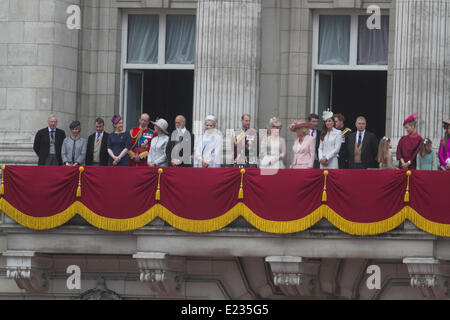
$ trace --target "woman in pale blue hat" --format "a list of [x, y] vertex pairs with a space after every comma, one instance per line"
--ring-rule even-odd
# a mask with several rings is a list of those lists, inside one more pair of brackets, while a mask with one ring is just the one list
[[157, 166], [168, 166], [168, 161], [166, 153], [166, 149], [169, 141], [168, 131], [167, 133], [168, 124], [165, 119], [160, 118], [155, 122], [152, 121], [157, 136], [152, 138], [149, 154], [147, 160], [147, 164], [152, 167]]
[[223, 145], [223, 138], [220, 132], [216, 128], [217, 118], [213, 115], [208, 115], [205, 119], [205, 131], [200, 140], [197, 142], [195, 151], [194, 160], [194, 167], [213, 168], [217, 168], [221, 166], [222, 162], [223, 151], [222, 147]]

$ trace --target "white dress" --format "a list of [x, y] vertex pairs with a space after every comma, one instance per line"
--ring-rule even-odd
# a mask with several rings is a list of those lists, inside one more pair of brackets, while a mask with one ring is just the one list
[[[318, 151], [318, 155], [319, 160], [325, 157], [328, 161], [328, 166], [323, 166], [325, 165], [319, 164], [321, 169], [339, 169], [338, 158], [340, 149], [342, 141], [342, 132], [334, 128], [333, 127], [333, 131], [327, 133], [323, 141], [320, 141], [320, 145]], [[324, 130], [328, 130], [325, 127]]]
[[[284, 138], [280, 137], [277, 139], [272, 139], [271, 136], [265, 136], [261, 143], [261, 149], [260, 153], [262, 158], [260, 162], [260, 168], [269, 169], [284, 169], [285, 167], [283, 160], [286, 154], [286, 143]], [[280, 155], [283, 158], [280, 160], [277, 159]], [[271, 161], [273, 162], [270, 166], [269, 163]], [[278, 160], [279, 161], [274, 161], [274, 159]]]
[[194, 167], [202, 167], [202, 160], [208, 161], [208, 168], [218, 168], [222, 165], [223, 151], [223, 138], [221, 134], [215, 129], [211, 129], [206, 131], [196, 143], [194, 159]]

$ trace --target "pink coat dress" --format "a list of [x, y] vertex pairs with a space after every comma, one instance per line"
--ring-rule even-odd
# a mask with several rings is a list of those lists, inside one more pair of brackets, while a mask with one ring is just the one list
[[300, 143], [298, 138], [294, 141], [293, 150], [294, 154], [292, 163], [290, 168], [300, 169], [304, 169], [313, 168], [315, 156], [315, 147], [316, 139], [309, 135], [304, 137], [302, 144]]

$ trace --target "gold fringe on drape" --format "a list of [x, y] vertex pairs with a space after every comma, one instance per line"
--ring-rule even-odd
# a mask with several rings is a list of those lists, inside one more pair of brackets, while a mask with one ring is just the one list
[[396, 228], [407, 219], [424, 231], [437, 236], [450, 237], [450, 224], [441, 224], [425, 219], [408, 205], [395, 215], [385, 220], [371, 223], [359, 223], [346, 220], [328, 206], [324, 204], [308, 215], [300, 219], [291, 221], [274, 221], [263, 219], [256, 214], [242, 202], [237, 203], [234, 207], [224, 214], [216, 218], [205, 220], [188, 219], [177, 216], [161, 205], [157, 204], [139, 216], [127, 219], [116, 219], [104, 217], [95, 213], [78, 201], [73, 204], [63, 211], [50, 217], [32, 217], [16, 209], [3, 198], [0, 198], [0, 210], [4, 211], [7, 215], [20, 224], [30, 229], [39, 230], [51, 229], [62, 225], [72, 218], [75, 214], [79, 214], [89, 223], [98, 228], [111, 231], [126, 231], [138, 229], [146, 225], [158, 217], [177, 229], [188, 232], [201, 233], [217, 231], [225, 227], [241, 216], [258, 230], [269, 233], [286, 234], [304, 231], [310, 228], [322, 219], [326, 219], [336, 227], [347, 234], [363, 236], [383, 234]]

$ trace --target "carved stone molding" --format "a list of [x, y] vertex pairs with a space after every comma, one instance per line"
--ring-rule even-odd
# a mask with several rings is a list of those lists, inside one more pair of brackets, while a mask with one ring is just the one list
[[107, 288], [105, 280], [103, 278], [99, 278], [97, 281], [97, 286], [93, 289], [87, 291], [80, 295], [78, 299], [81, 300], [122, 300], [121, 296], [119, 295], [115, 292]]
[[185, 268], [185, 259], [180, 257], [174, 257], [164, 253], [143, 252], [139, 252], [133, 255], [133, 259], [137, 259], [138, 266], [140, 271], [140, 281], [147, 282], [151, 290], [162, 296], [176, 296], [181, 295], [182, 280]]
[[403, 258], [403, 263], [407, 265], [411, 280], [411, 287], [419, 289], [424, 297], [428, 299], [449, 299], [450, 295], [448, 282], [450, 277], [450, 266], [433, 258]]
[[313, 261], [308, 261], [301, 257], [283, 256], [271, 256], [264, 259], [270, 266], [272, 273], [274, 285], [279, 287], [284, 294], [288, 296], [314, 296], [317, 292], [318, 274], [320, 263]]
[[48, 271], [51, 265], [51, 260], [46, 257], [37, 255], [34, 251], [7, 251], [2, 254], [6, 259], [6, 277], [14, 280], [20, 289], [24, 289], [28, 292], [44, 292], [48, 290]]

